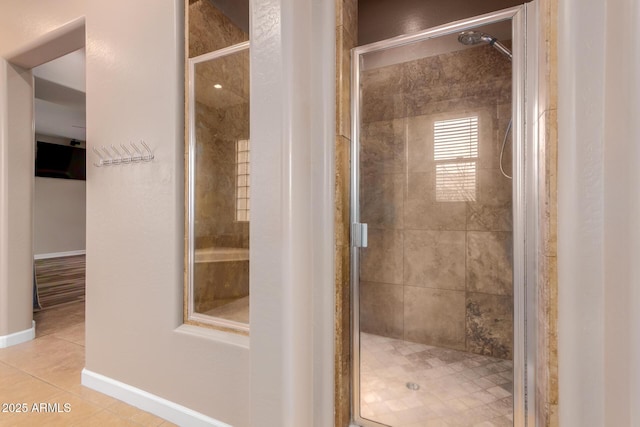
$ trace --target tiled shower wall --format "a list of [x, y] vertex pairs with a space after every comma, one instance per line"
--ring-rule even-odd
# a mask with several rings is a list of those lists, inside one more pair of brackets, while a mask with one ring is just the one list
[[[236, 140], [249, 140], [249, 51], [205, 62], [196, 65], [195, 124], [196, 137], [195, 200], [195, 249], [216, 247], [249, 248], [249, 223], [236, 221]], [[202, 313], [220, 304], [249, 294], [249, 261], [244, 261], [196, 263], [194, 267], [194, 307], [196, 312]], [[248, 34], [231, 21], [208, 0], [191, 0], [187, 7], [188, 29], [187, 37], [188, 55], [191, 58], [248, 40]], [[214, 84], [221, 84], [221, 89], [212, 88]]]
[[[511, 114], [511, 63], [489, 46], [481, 46], [367, 71], [362, 76], [361, 191], [361, 221], [369, 224], [369, 246], [361, 252], [361, 331], [405, 340], [510, 359], [513, 345], [512, 242], [512, 221], [511, 180], [503, 177], [499, 169], [500, 148]], [[434, 122], [476, 115], [479, 124], [478, 155], [475, 161], [476, 190], [460, 201], [437, 201], [433, 135]], [[511, 153], [509, 137], [503, 163], [509, 174]]]
[[[235, 216], [236, 167], [235, 148], [236, 141], [249, 139], [249, 104], [248, 53], [241, 53], [198, 64], [196, 68], [196, 84], [195, 105], [196, 141], [196, 161], [195, 228], [196, 248], [219, 247], [248, 247], [248, 222], [237, 222]], [[197, 0], [189, 3], [189, 56], [194, 57], [248, 40], [248, 34], [217, 10], [209, 0]], [[222, 84], [222, 89], [214, 89], [213, 84]]]

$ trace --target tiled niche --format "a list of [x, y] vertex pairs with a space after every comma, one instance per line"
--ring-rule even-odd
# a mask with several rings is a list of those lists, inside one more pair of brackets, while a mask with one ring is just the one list
[[[366, 71], [362, 74], [361, 187], [361, 221], [369, 225], [369, 246], [361, 251], [361, 331], [405, 340], [509, 359], [513, 354], [512, 217], [512, 181], [502, 175], [499, 167], [500, 151], [511, 116], [511, 62], [490, 46], [479, 46]], [[446, 156], [436, 129], [456, 122], [475, 123], [474, 150], [466, 146], [466, 154]], [[511, 173], [511, 139], [509, 135], [503, 158], [504, 172]]]

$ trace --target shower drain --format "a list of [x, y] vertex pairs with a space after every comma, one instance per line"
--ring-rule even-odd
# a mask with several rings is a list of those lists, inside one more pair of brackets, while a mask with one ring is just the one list
[[407, 388], [415, 391], [420, 389], [420, 385], [416, 384], [418, 383], [411, 382], [407, 382], [406, 385]]

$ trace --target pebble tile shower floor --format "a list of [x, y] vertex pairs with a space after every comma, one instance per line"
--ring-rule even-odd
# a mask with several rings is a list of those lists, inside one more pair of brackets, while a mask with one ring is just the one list
[[[404, 341], [370, 334], [361, 333], [361, 416], [394, 427], [513, 427], [513, 365], [512, 361]], [[418, 384], [419, 389], [413, 390], [408, 387], [408, 383]]]

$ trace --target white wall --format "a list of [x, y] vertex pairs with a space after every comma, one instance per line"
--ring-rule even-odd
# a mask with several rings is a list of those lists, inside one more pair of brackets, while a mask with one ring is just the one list
[[335, 129], [335, 16], [333, 1], [266, 0], [252, 3], [251, 28], [251, 110], [252, 168], [251, 270], [251, 416], [255, 426], [312, 426], [323, 427], [333, 425], [333, 354], [334, 308], [333, 152]]
[[640, 22], [640, 4], [633, 0], [608, 2], [606, 17], [606, 74], [604, 155], [605, 297], [605, 426], [640, 426], [640, 276], [640, 144], [640, 36], [636, 25]]
[[640, 368], [640, 318], [638, 307], [640, 300], [640, 223], [640, 170], [637, 166], [640, 162], [640, 39], [636, 27], [640, 14], [640, 6], [633, 0], [613, 2], [586, 2], [579, 0], [560, 1], [559, 34], [559, 146], [558, 194], [559, 356], [560, 426], [640, 426]]

